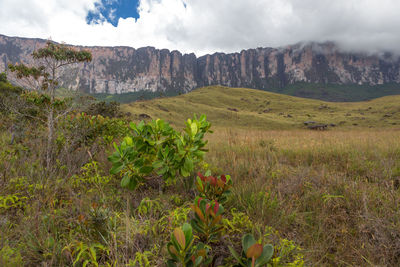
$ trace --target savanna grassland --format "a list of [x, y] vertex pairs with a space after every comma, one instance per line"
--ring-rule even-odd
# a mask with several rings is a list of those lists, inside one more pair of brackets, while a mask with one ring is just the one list
[[[250, 232], [260, 244], [272, 244], [274, 251], [268, 266], [396, 266], [400, 264], [400, 125], [399, 95], [358, 103], [333, 103], [292, 97], [246, 89], [219, 87], [207, 87], [182, 96], [144, 101], [123, 105], [120, 112], [116, 105], [84, 99], [85, 106], [63, 102], [59, 109], [74, 107], [57, 125], [53, 167], [45, 169], [46, 124], [41, 115], [44, 103], [39, 96], [0, 82], [1, 91], [0, 178], [0, 266], [165, 266], [166, 260], [181, 252], [174, 249], [183, 245], [189, 248], [182, 252], [199, 259], [203, 254], [212, 261], [197, 266], [239, 266], [229, 247], [239, 254], [242, 248], [242, 237]], [[141, 118], [150, 123], [149, 129], [162, 128], [164, 135], [175, 134], [168, 144], [172, 147], [186, 138], [201, 143], [204, 135], [208, 152], [193, 155], [193, 165], [184, 160], [182, 168], [165, 183], [161, 175], [150, 171], [144, 179], [139, 179], [133, 191], [123, 186], [125, 177], [117, 159], [109, 161], [110, 154], [135, 151], [128, 148], [144, 141], [137, 133]], [[201, 210], [202, 194], [197, 185], [200, 180], [212, 187], [228, 178], [222, 175], [230, 175], [232, 184], [225, 199], [219, 198], [224, 208], [221, 218], [215, 220], [216, 233], [205, 238], [203, 232], [193, 228], [195, 249], [187, 239], [187, 223], [194, 220], [201, 222], [196, 204]], [[331, 124], [326, 131], [311, 131], [303, 125], [303, 121]], [[208, 132], [207, 121], [188, 120], [194, 113], [207, 115], [213, 133]], [[154, 141], [148, 131], [146, 146], [155, 150], [161, 139]], [[208, 213], [214, 220], [222, 210], [209, 202], [215, 214]], [[174, 130], [160, 123], [150, 121], [159, 118], [170, 122]], [[146, 154], [145, 161], [164, 156], [157, 154]], [[206, 249], [200, 249], [200, 241], [206, 243]], [[196, 179], [198, 171], [206, 177]], [[189, 152], [198, 153], [194, 145]], [[252, 253], [246, 251], [242, 260]], [[159, 161], [154, 165], [163, 168]], [[208, 170], [213, 176], [204, 175]]]
[[210, 138], [209, 152], [206, 159], [212, 166], [231, 174], [235, 179], [232, 203], [256, 222], [273, 227], [283, 236], [301, 246], [306, 260], [306, 265], [317, 266], [395, 266], [399, 263], [400, 241], [400, 189], [400, 147], [398, 130], [357, 130], [312, 132], [304, 130], [267, 131], [226, 129], [214, 133]]
[[[176, 125], [191, 113], [206, 114], [213, 125], [214, 134], [209, 135], [209, 151], [205, 161], [217, 171], [231, 174], [235, 179], [232, 202], [254, 221], [274, 228], [284, 237], [294, 241], [304, 249], [306, 265], [321, 266], [363, 266], [374, 265], [393, 266], [399, 264], [400, 256], [400, 125], [399, 96], [389, 96], [365, 102], [336, 103], [292, 97], [246, 89], [219, 87], [207, 87], [177, 97], [152, 100], [125, 105], [123, 109], [138, 117], [145, 114], [151, 117], [161, 117]], [[313, 131], [304, 126], [304, 121], [314, 121], [318, 123], [335, 124], [326, 131]]]

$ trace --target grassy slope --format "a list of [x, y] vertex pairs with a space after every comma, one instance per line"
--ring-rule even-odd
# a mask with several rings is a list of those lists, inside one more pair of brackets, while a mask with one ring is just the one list
[[[400, 117], [400, 108], [398, 104], [400, 100], [400, 96], [388, 96], [365, 102], [342, 103], [313, 100], [272, 93], [250, 89], [215, 86], [211, 86], [195, 90], [190, 93], [180, 96], [135, 102], [130, 104], [123, 105], [123, 110], [131, 113], [134, 117], [139, 119], [139, 114], [146, 114], [154, 118], [163, 118], [175, 125], [181, 126], [183, 121], [194, 114], [206, 114], [214, 126], [227, 127], [234, 125], [241, 128], [270, 129], [287, 129], [302, 128], [304, 121], [312, 121], [337, 124], [339, 128], [373, 127], [377, 128], [388, 127], [396, 127]], [[238, 109], [237, 113], [228, 109]]]

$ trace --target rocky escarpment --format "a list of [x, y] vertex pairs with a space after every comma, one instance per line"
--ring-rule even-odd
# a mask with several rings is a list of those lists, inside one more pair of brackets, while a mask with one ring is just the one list
[[[128, 47], [75, 47], [79, 49], [89, 49], [93, 55], [93, 62], [67, 68], [63, 72], [63, 86], [91, 93], [121, 93], [141, 91], [141, 90], [186, 92], [199, 87], [210, 85], [220, 85], [263, 89], [280, 88], [298, 82], [333, 84], [365, 84], [374, 85], [388, 83], [400, 83], [400, 59], [388, 53], [380, 55], [369, 55], [358, 53], [350, 53], [342, 52], [332, 43], [317, 44], [311, 43], [288, 46], [281, 48], [262, 48], [243, 50], [242, 52], [229, 54], [219, 53], [197, 57], [193, 54], [182, 54], [178, 51], [160, 50], [150, 47], [136, 49]], [[45, 40], [10, 37], [0, 35], [0, 71], [4, 71], [8, 63], [24, 62], [29, 64], [34, 62], [30, 56], [33, 50], [45, 45]]]

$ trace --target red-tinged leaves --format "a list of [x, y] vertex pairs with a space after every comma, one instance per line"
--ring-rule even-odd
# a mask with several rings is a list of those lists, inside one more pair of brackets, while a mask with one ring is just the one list
[[213, 220], [211, 224], [211, 226], [214, 226], [220, 222], [222, 218], [222, 215], [217, 215], [219, 216], [216, 216]]
[[184, 249], [186, 244], [184, 232], [180, 228], [176, 228], [173, 233], [176, 240], [182, 249]]
[[171, 254], [178, 256], [179, 255], [177, 251], [174, 246], [174, 244], [173, 246], [172, 244], [168, 246], [168, 249]]
[[202, 199], [203, 201], [203, 198], [199, 197], [197, 202], [197, 206], [200, 207], [200, 203]]
[[208, 203], [206, 204], [206, 208], [205, 212], [206, 216], [209, 216], [210, 214], [210, 210], [211, 212], [210, 208], [210, 204]]
[[200, 209], [198, 206], [194, 206], [195, 205], [191, 206], [191, 207], [195, 213], [196, 213], [200, 220], [204, 222], [205, 220], [205, 218]]
[[210, 183], [212, 186], [216, 186], [217, 182], [217, 179], [215, 177], [211, 176], [208, 177], [208, 178], [210, 182]]
[[249, 258], [256, 259], [260, 257], [262, 253], [263, 249], [262, 245], [257, 243], [255, 244], [254, 244], [250, 247], [248, 249], [246, 253], [246, 257]]
[[196, 187], [197, 189], [200, 193], [204, 193], [204, 186], [202, 182], [203, 181], [196, 181]]
[[218, 187], [223, 188], [225, 186], [225, 182], [219, 179], [218, 181], [217, 179], [217, 183]]
[[214, 208], [214, 212], [216, 215], [219, 209], [219, 204], [216, 200], [215, 202]]
[[203, 182], [206, 180], [206, 176], [205, 178], [199, 171], [198, 174], [198, 175]]
[[221, 175], [220, 179], [221, 179], [225, 184], [227, 180], [225, 175]]

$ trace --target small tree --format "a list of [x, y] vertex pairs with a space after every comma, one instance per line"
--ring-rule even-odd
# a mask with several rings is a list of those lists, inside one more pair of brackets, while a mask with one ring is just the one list
[[0, 82], [6, 83], [7, 81], [7, 77], [6, 73], [2, 72], [1, 74], [0, 72]]
[[76, 50], [63, 44], [57, 44], [48, 40], [46, 46], [35, 51], [34, 51], [32, 55], [35, 61], [35, 66], [28, 66], [24, 64], [10, 64], [9, 68], [11, 72], [15, 73], [16, 77], [21, 80], [28, 89], [36, 90], [42, 94], [48, 94], [50, 99], [46, 112], [48, 133], [47, 135], [46, 164], [47, 169], [50, 170], [53, 159], [54, 133], [55, 129], [55, 125], [59, 118], [67, 114], [69, 111], [65, 111], [59, 114], [56, 114], [56, 107], [59, 103], [55, 97], [56, 90], [59, 86], [60, 78], [60, 70], [66, 66], [78, 63], [91, 61], [92, 57], [91, 53], [85, 50], [79, 51]]

